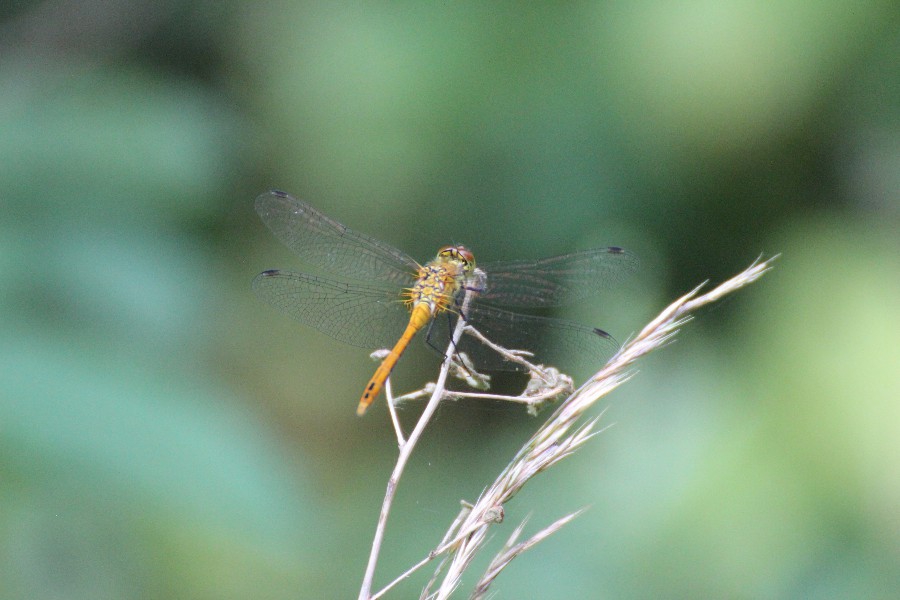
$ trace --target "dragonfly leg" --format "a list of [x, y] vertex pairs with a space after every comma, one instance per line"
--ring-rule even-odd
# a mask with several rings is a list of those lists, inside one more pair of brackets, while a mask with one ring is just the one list
[[[466, 293], [459, 293], [453, 301], [456, 310], [445, 310], [448, 331], [452, 332], [456, 324], [452, 318], [455, 313], [458, 317], [468, 324], [468, 320], [463, 311], [462, 301]], [[432, 335], [437, 320], [437, 316], [430, 323], [426, 333], [425, 340], [428, 345], [445, 359], [448, 359], [443, 348], [438, 348], [432, 341]], [[458, 349], [450, 336], [450, 344], [453, 345], [453, 352], [458, 354]], [[465, 290], [473, 290], [476, 288], [466, 287]]]
[[[449, 357], [445, 354], [447, 348], [439, 348], [433, 341], [432, 336], [435, 331], [436, 324], [439, 317], [432, 319], [429, 324], [425, 334], [425, 343], [445, 360]], [[454, 324], [452, 320], [451, 313], [447, 312], [446, 314], [448, 331], [452, 331]], [[451, 335], [451, 344], [453, 343]], [[454, 345], [454, 353], [456, 349]]]

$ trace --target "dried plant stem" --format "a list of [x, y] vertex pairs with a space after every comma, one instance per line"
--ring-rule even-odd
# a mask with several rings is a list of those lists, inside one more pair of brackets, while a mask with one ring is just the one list
[[406, 442], [398, 417], [393, 396], [392, 385], [389, 376], [385, 382], [385, 394], [387, 401], [388, 409], [398, 442], [398, 447], [402, 449]]
[[[777, 256], [763, 262], [756, 261], [747, 269], [704, 295], [697, 296], [700, 286], [673, 303], [629, 342], [599, 371], [560, 405], [554, 413], [525, 444], [493, 483], [487, 487], [458, 527], [462, 531], [474, 531], [457, 548], [442, 584], [436, 595], [437, 600], [447, 598], [458, 587], [462, 574], [485, 541], [487, 530], [491, 523], [489, 516], [508, 501], [534, 476], [558, 462], [576, 450], [593, 435], [597, 417], [575, 428], [580, 417], [601, 398], [630, 378], [634, 374], [628, 371], [635, 361], [653, 350], [664, 346], [690, 318], [689, 313], [755, 281], [771, 268], [771, 263]], [[483, 594], [500, 569], [490, 570], [478, 585], [479, 594]], [[502, 564], [509, 564], [509, 556]]]
[[527, 368], [530, 372], [537, 373], [541, 373], [543, 369], [525, 360], [525, 356], [530, 356], [534, 354], [527, 351], [506, 349], [494, 343], [473, 327], [466, 327], [466, 333], [478, 339], [480, 343], [490, 348], [511, 362], [515, 362]]
[[[365, 600], [379, 598], [403, 579], [438, 556], [446, 555], [422, 593], [421, 598], [447, 599], [459, 586], [462, 575], [486, 540], [489, 526], [502, 520], [504, 505], [533, 477], [571, 454], [595, 434], [595, 426], [601, 415], [579, 424], [580, 417], [600, 399], [634, 375], [632, 368], [636, 360], [668, 343], [681, 327], [692, 318], [689, 313], [755, 281], [770, 269], [777, 256], [762, 262], [756, 261], [744, 271], [703, 295], [697, 296], [702, 285], [671, 304], [633, 339], [623, 346], [615, 356], [582, 386], [567, 398], [522, 447], [493, 483], [486, 488], [474, 504], [466, 505], [451, 525], [438, 547], [375, 595], [370, 595], [371, 585], [388, 515], [399, 479], [415, 445], [442, 398], [465, 395], [443, 390], [452, 364], [449, 358], [444, 361], [439, 377], [421, 418], [405, 443], [397, 423], [400, 455], [388, 484], [360, 597]], [[559, 529], [578, 515], [579, 511], [560, 518], [524, 542], [516, 543], [525, 523], [519, 527], [477, 583], [471, 598], [484, 598], [491, 584], [512, 559]], [[544, 379], [549, 386], [558, 384], [553, 370], [532, 365], [532, 379]], [[459, 318], [448, 353], [448, 358], [466, 327]], [[440, 587], [433, 595], [430, 591], [445, 565], [447, 569]], [[496, 347], [497, 352], [521, 359], [521, 353]], [[401, 397], [407, 399], [422, 397], [422, 391]], [[469, 397], [498, 397], [490, 394], [464, 394]], [[522, 397], [499, 397], [523, 403]], [[463, 306], [464, 310], [470, 299], [468, 293]]]
[[[460, 339], [465, 328], [465, 319], [458, 319], [433, 392], [414, 429], [404, 443], [396, 414], [392, 415], [400, 444], [400, 450], [397, 461], [388, 482], [374, 537], [369, 559], [359, 595], [359, 600], [370, 600], [375, 570], [383, 539], [388, 517], [400, 478], [417, 443], [438, 406], [444, 392], [444, 387], [451, 368], [453, 351]], [[467, 290], [462, 306], [463, 313], [467, 310], [472, 294]], [[389, 397], [388, 402], [393, 402]]]

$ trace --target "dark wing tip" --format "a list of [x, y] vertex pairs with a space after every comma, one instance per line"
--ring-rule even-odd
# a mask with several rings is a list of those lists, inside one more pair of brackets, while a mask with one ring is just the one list
[[606, 248], [607, 254], [620, 257], [616, 259], [618, 263], [617, 269], [619, 269], [622, 275], [629, 274], [637, 270], [639, 263], [638, 257], [633, 253], [619, 246], [610, 246]]
[[603, 330], [598, 328], [594, 328], [593, 331], [596, 335], [605, 340], [607, 340], [607, 344], [612, 344], [619, 352], [622, 347], [620, 343], [610, 334]]
[[291, 195], [284, 191], [277, 189], [272, 189], [267, 191], [260, 194], [256, 199], [257, 205], [267, 199], [274, 197], [284, 199], [290, 199]]
[[255, 203], [255, 207], [258, 213], [263, 216], [270, 211], [273, 207], [272, 203], [274, 198], [291, 201], [292, 197], [287, 192], [276, 189], [272, 189], [257, 196]]
[[254, 290], [258, 289], [262, 281], [268, 278], [277, 276], [281, 274], [281, 270], [273, 269], [271, 270], [267, 270], [260, 273], [253, 279], [252, 283], [252, 287]]

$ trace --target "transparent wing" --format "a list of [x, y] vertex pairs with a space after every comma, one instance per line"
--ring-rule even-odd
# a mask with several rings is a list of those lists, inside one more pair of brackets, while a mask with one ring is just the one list
[[258, 297], [286, 315], [344, 343], [369, 349], [392, 347], [403, 332], [411, 316], [397, 294], [388, 289], [337, 282], [307, 274], [270, 270], [259, 274], [253, 281], [253, 288]]
[[526, 307], [549, 307], [589, 296], [618, 283], [637, 268], [638, 260], [633, 254], [617, 247], [609, 247], [589, 250], [531, 261], [521, 260], [492, 263], [481, 267], [486, 273], [486, 287], [479, 295], [479, 300], [492, 304]]
[[[553, 366], [565, 371], [577, 366], [599, 367], [619, 349], [618, 343], [606, 332], [566, 320], [541, 317], [507, 311], [475, 302], [470, 308], [467, 321], [492, 342], [510, 350], [525, 350], [533, 353], [533, 357], [525, 357], [532, 363]], [[522, 371], [521, 366], [508, 361], [473, 337], [465, 334], [456, 348], [468, 354], [477, 369]], [[445, 323], [435, 323], [431, 342], [439, 347], [448, 343], [448, 333], [455, 324], [458, 315], [449, 312], [438, 316]]]
[[306, 263], [332, 273], [363, 281], [374, 281], [388, 285], [409, 286], [415, 277], [418, 264], [404, 253], [377, 239], [355, 231], [328, 217], [306, 202], [297, 199], [282, 191], [274, 190], [261, 195], [256, 199], [255, 207], [262, 220], [277, 237]]

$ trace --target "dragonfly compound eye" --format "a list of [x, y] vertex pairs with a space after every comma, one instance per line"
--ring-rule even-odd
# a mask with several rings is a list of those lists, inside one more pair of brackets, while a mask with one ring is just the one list
[[438, 252], [439, 257], [452, 259], [462, 262], [467, 269], [469, 270], [475, 267], [475, 261], [473, 253], [464, 246], [460, 245], [456, 246], [446, 246], [441, 248]]
[[456, 250], [460, 258], [470, 267], [474, 267], [475, 263], [475, 259], [473, 253], [464, 246], [457, 246]]

